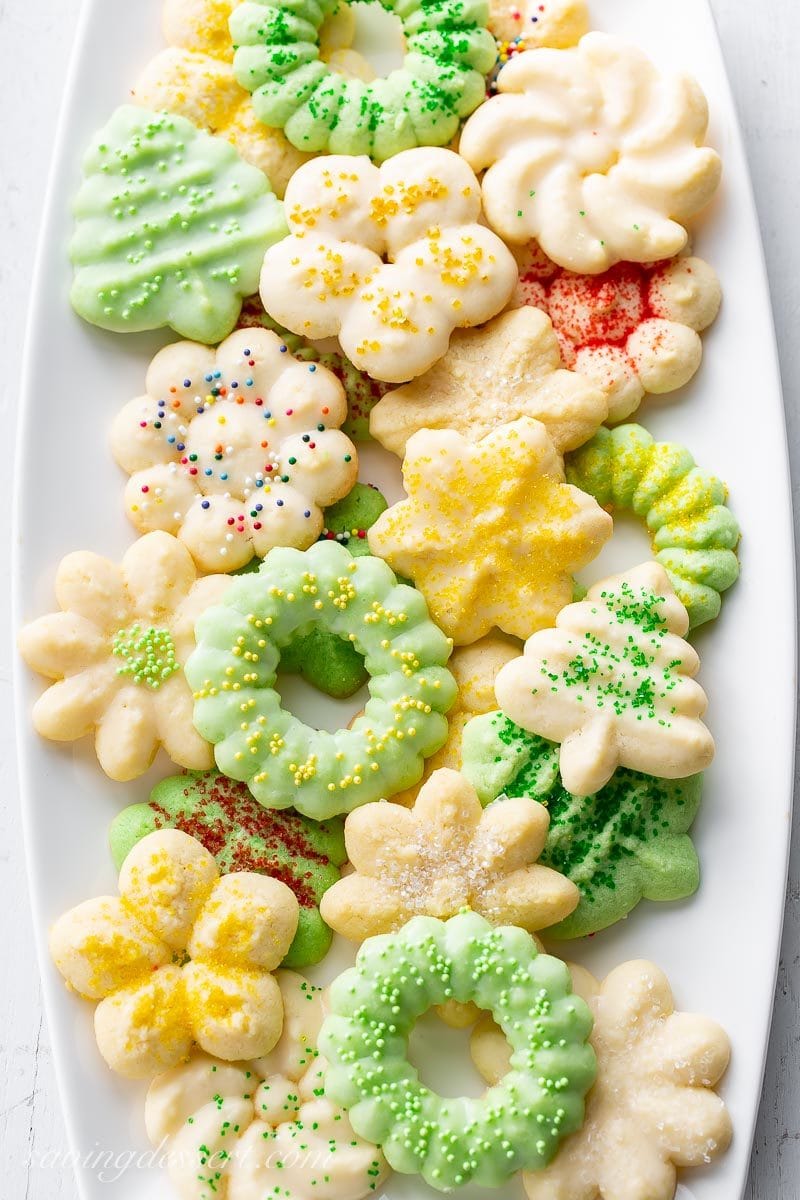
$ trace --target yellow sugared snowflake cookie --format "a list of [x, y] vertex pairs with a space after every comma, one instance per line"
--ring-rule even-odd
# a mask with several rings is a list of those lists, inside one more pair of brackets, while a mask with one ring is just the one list
[[460, 773], [440, 768], [423, 785], [412, 810], [385, 801], [366, 805], [349, 814], [345, 826], [346, 847], [355, 872], [339, 880], [325, 893], [320, 908], [323, 918], [334, 930], [356, 941], [397, 930], [413, 917], [423, 915], [446, 919], [468, 906], [496, 925], [513, 924], [534, 932], [560, 921], [575, 909], [580, 895], [576, 886], [555, 871], [536, 863], [547, 838], [549, 819], [544, 807], [526, 798], [501, 798], [484, 810], [473, 787]]
[[477, 172], [488, 167], [482, 182], [483, 206], [489, 224], [508, 241], [521, 244], [535, 238], [548, 256], [561, 266], [576, 272], [599, 273], [619, 261], [648, 262], [670, 257], [682, 251], [689, 237], [683, 223], [707, 203], [717, 187], [721, 171], [719, 155], [703, 144], [708, 124], [707, 102], [696, 81], [685, 75], [661, 75], [641, 50], [611, 35], [590, 32], [574, 50], [536, 49], [517, 55], [500, 71], [497, 94], [474, 113], [461, 132], [460, 152]]
[[304, 549], [314, 542], [324, 527], [322, 509], [348, 494], [357, 478], [358, 458], [354, 445], [339, 428], [348, 415], [344, 390], [332, 372], [320, 364], [295, 360], [280, 337], [265, 328], [237, 330], [214, 350], [195, 342], [179, 342], [163, 348], [152, 361], [146, 377], [146, 394], [127, 403], [112, 427], [111, 446], [117, 462], [132, 475], [125, 491], [126, 512], [139, 531], [159, 529], [179, 536], [199, 566], [208, 571], [233, 571], [278, 545]]
[[601, 389], [587, 377], [564, 369], [557, 339], [548, 315], [536, 308], [526, 306], [498, 316], [481, 328], [455, 332], [446, 355], [421, 377], [387, 393], [371, 412], [370, 434], [385, 447], [402, 457], [409, 438], [420, 429], [453, 429], [476, 441], [497, 426], [527, 415], [542, 422], [560, 453], [580, 446], [592, 436], [607, 417], [609, 406]]
[[266, 253], [259, 292], [266, 312], [289, 330], [313, 339], [337, 336], [347, 357], [372, 378], [402, 383], [423, 373], [445, 354], [453, 330], [483, 323], [505, 307], [518, 278], [514, 257], [496, 235], [480, 223], [480, 185], [460, 155], [442, 148], [418, 148], [399, 153], [378, 168], [365, 156], [330, 155], [317, 158], [298, 169], [286, 189], [285, 214], [291, 235]]
[[408, 441], [402, 475], [408, 499], [393, 506], [368, 531], [371, 552], [385, 558], [396, 572], [413, 580], [425, 597], [435, 621], [459, 645], [473, 643], [496, 627], [521, 639], [549, 624], [572, 596], [572, 574], [593, 559], [612, 532], [612, 519], [586, 494], [564, 482], [563, 465], [542, 423], [526, 417], [499, 427], [474, 444], [454, 430], [420, 431]]
[[[727, 1068], [730, 1052], [728, 1036], [717, 1024], [704, 1016], [675, 1011], [670, 984], [661, 970], [647, 961], [630, 961], [613, 970], [601, 985], [581, 967], [572, 967], [573, 991], [588, 1003], [595, 1018], [590, 1040], [597, 1056], [597, 1078], [587, 1097], [584, 1126], [561, 1145], [553, 1161], [541, 1171], [522, 1174], [528, 1200], [673, 1200], [679, 1167], [698, 1167], [709, 1163], [727, 1150], [732, 1134], [729, 1112], [714, 1089]], [[477, 1067], [490, 1086], [498, 1082], [509, 1070], [509, 1044], [491, 1018], [484, 1017], [472, 1033], [471, 1050]]]
[[194, 838], [176, 829], [153, 831], [134, 846], [120, 867], [119, 897], [103, 896], [84, 902], [60, 917], [51, 930], [49, 945], [54, 962], [70, 987], [86, 999], [99, 1001], [94, 1020], [98, 1049], [111, 1068], [131, 1078], [147, 1078], [186, 1059], [194, 1042], [220, 1059], [239, 1060], [268, 1053], [281, 1035], [283, 1012], [280, 990], [271, 973], [286, 955], [296, 930], [300, 909], [292, 891], [278, 880], [259, 873], [237, 872], [220, 877], [213, 856]]
[[108, 777], [123, 782], [140, 776], [149, 768], [160, 744], [176, 764], [196, 771], [213, 767], [213, 751], [192, 725], [192, 696], [182, 668], [194, 648], [194, 622], [206, 608], [219, 602], [230, 581], [226, 575], [211, 575], [200, 579], [186, 546], [167, 533], [155, 532], [137, 540], [118, 565], [92, 552], [74, 552], [60, 562], [54, 587], [61, 611], [40, 618], [22, 628], [18, 640], [22, 656], [32, 669], [54, 681], [33, 705], [33, 725], [41, 736], [64, 743], [94, 732], [97, 758]]
[[663, 778], [685, 778], [705, 770], [714, 758], [714, 740], [701, 719], [707, 707], [706, 695], [694, 678], [701, 664], [697, 653], [684, 639], [690, 620], [663, 567], [652, 561], [594, 585], [582, 602], [571, 604], [560, 612], [553, 628], [540, 630], [527, 640], [523, 655], [501, 669], [494, 687], [499, 707], [517, 726], [560, 744], [559, 767], [564, 788], [575, 796], [589, 796], [602, 789], [619, 766]]

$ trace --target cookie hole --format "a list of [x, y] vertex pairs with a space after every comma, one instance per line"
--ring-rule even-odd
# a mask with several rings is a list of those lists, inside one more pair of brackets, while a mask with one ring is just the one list
[[404, 64], [405, 48], [402, 26], [399, 17], [387, 11], [378, 3], [370, 3], [357, 0], [349, 6], [356, 22], [350, 47], [345, 47], [332, 57], [331, 66], [345, 74], [361, 74], [358, 61], [351, 55], [358, 55], [371, 69], [373, 77], [386, 77]]
[[456, 1098], [460, 1096], [481, 1098], [488, 1088], [473, 1064], [470, 1052], [470, 1036], [473, 1028], [456, 1029], [448, 1026], [433, 1012], [428, 1012], [417, 1022], [409, 1038], [409, 1060], [416, 1069], [423, 1084], [444, 1098]]
[[275, 687], [281, 699], [282, 706], [288, 711], [296, 715], [302, 714], [303, 723], [332, 733], [348, 726], [355, 716], [362, 710], [369, 699], [369, 688], [365, 685], [347, 699], [335, 699], [325, 694], [300, 675], [279, 674]]
[[600, 580], [620, 573], [640, 564], [653, 560], [654, 554], [648, 533], [642, 521], [628, 513], [614, 514], [614, 526], [612, 536], [606, 544], [598, 557], [578, 574], [577, 578], [584, 587], [588, 587]]

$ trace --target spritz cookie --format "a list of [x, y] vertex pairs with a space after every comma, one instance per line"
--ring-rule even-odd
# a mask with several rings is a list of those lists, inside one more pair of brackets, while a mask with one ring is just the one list
[[553, 628], [541, 630], [526, 641], [524, 654], [501, 669], [494, 688], [501, 711], [523, 728], [560, 744], [559, 767], [565, 788], [575, 796], [590, 796], [606, 785], [619, 765], [662, 778], [684, 778], [707, 769], [714, 757], [714, 740], [701, 719], [707, 707], [706, 694], [694, 678], [701, 664], [697, 653], [684, 639], [690, 620], [659, 563], [646, 563], [619, 576], [603, 580], [590, 588], [585, 599], [561, 610]]
[[126, 513], [142, 533], [158, 528], [180, 537], [201, 569], [230, 572], [282, 545], [304, 548], [316, 540], [324, 525], [322, 508], [344, 497], [354, 484], [359, 460], [353, 443], [338, 429], [348, 412], [340, 382], [324, 367], [295, 360], [280, 337], [265, 329], [239, 329], [214, 350], [193, 342], [174, 343], [159, 351], [148, 368], [144, 395], [129, 402], [119, 413], [112, 428], [111, 445], [116, 460], [131, 476], [125, 492]]
[[661, 75], [642, 51], [615, 36], [589, 32], [573, 50], [535, 49], [516, 56], [502, 69], [497, 82], [499, 95], [492, 97], [468, 121], [461, 135], [460, 152], [476, 172], [487, 169], [482, 181], [483, 210], [490, 225], [508, 242], [523, 243], [535, 239], [555, 263], [574, 272], [599, 273], [620, 261], [651, 262], [681, 253], [689, 237], [683, 224], [708, 202], [720, 182], [720, 157], [704, 144], [708, 122], [707, 102], [698, 84], [687, 75]]
[[31, 711], [36, 732], [55, 741], [70, 742], [92, 733], [98, 761], [109, 778], [127, 782], [148, 770], [160, 744], [177, 765], [192, 769], [207, 769], [213, 765], [213, 751], [192, 726], [192, 696], [182, 669], [194, 646], [194, 623], [204, 609], [220, 600], [230, 582], [225, 575], [210, 575], [200, 580], [186, 546], [167, 533], [154, 532], [138, 540], [124, 555], [119, 565], [88, 551], [69, 554], [59, 563], [54, 588], [61, 610], [24, 625], [18, 637], [21, 655], [32, 669], [52, 681]]
[[591, 498], [565, 483], [562, 463], [542, 423], [527, 417], [496, 428], [475, 444], [453, 430], [421, 430], [408, 441], [402, 475], [408, 499], [392, 506], [368, 532], [371, 550], [385, 558], [396, 572], [413, 580], [425, 596], [435, 620], [457, 645], [473, 643], [496, 627], [521, 639], [550, 623], [572, 596], [572, 573], [592, 560], [611, 534], [612, 520]]
[[314, 159], [296, 171], [287, 188], [285, 206], [290, 235], [265, 255], [259, 294], [268, 314], [294, 332], [313, 339], [336, 336], [350, 361], [375, 379], [399, 383], [420, 375], [445, 354], [453, 330], [483, 323], [505, 307], [518, 280], [515, 258], [498, 237], [480, 223], [480, 184], [461, 156], [443, 148], [405, 151], [377, 169], [367, 158], [336, 155]]
[[279, 880], [247, 871], [220, 876], [212, 855], [195, 839], [178, 830], [166, 829], [149, 834], [133, 847], [120, 868], [119, 897], [103, 896], [85, 902], [63, 915], [52, 928], [49, 941], [51, 957], [71, 988], [86, 999], [98, 1001], [94, 1021], [98, 1048], [109, 1066], [127, 1077], [147, 1078], [186, 1059], [195, 1042], [210, 1054], [230, 1061], [265, 1055], [278, 1042], [284, 1018], [280, 990], [271, 972], [281, 963], [293, 939], [298, 921], [298, 904], [291, 890]]

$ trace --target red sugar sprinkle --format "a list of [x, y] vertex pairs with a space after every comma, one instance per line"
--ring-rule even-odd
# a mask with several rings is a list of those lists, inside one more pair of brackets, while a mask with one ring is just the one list
[[145, 485], [141, 486], [141, 490], [144, 494], [149, 492], [149, 486]]
[[227, 520], [227, 524], [230, 526], [233, 526], [235, 522], [233, 517], [229, 517]]

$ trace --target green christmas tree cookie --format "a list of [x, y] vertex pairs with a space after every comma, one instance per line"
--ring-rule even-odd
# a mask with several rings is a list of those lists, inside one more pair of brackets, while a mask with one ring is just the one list
[[115, 866], [119, 868], [132, 847], [146, 835], [160, 828], [176, 828], [198, 839], [215, 858], [221, 872], [252, 871], [276, 877], [293, 891], [301, 908], [297, 932], [282, 966], [297, 969], [321, 961], [330, 947], [332, 933], [320, 917], [319, 904], [325, 891], [340, 878], [340, 868], [346, 860], [342, 818], [335, 818], [319, 823], [290, 809], [279, 811], [267, 810], [255, 801], [246, 786], [215, 772], [201, 773], [190, 772], [163, 779], [153, 790], [148, 803], [133, 804], [123, 809], [112, 823], [108, 836]]
[[473, 718], [465, 727], [462, 745], [462, 770], [486, 805], [501, 795], [526, 796], [548, 807], [551, 828], [540, 861], [571, 879], [579, 887], [582, 897], [574, 913], [547, 931], [547, 937], [574, 938], [601, 930], [626, 916], [643, 899], [664, 901], [682, 899], [694, 893], [699, 885], [699, 866], [696, 851], [687, 833], [698, 810], [702, 793], [702, 774], [675, 780], [660, 779], [619, 767], [610, 781], [592, 797], [576, 797], [565, 790], [558, 771], [558, 745], [521, 729], [499, 711]]
[[133, 332], [170, 326], [183, 337], [207, 343], [219, 342], [235, 327], [243, 297], [256, 290], [265, 249], [286, 235], [282, 207], [263, 172], [243, 161], [228, 140], [209, 136], [181, 117], [125, 105], [116, 110], [105, 127], [96, 135], [84, 159], [85, 178], [73, 205], [77, 226], [69, 249], [76, 272], [70, 297], [74, 308], [86, 321], [117, 332]]

